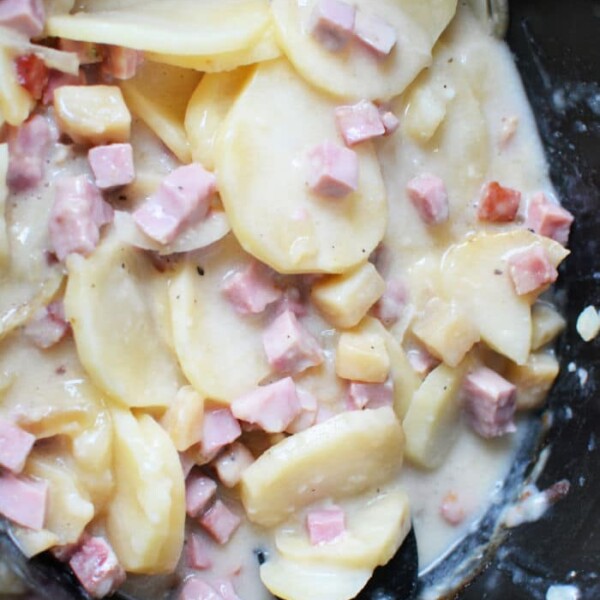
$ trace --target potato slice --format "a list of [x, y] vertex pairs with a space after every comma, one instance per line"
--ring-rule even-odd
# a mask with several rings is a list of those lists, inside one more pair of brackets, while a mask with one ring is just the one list
[[[57, 535], [45, 529], [37, 530], [30, 529], [13, 524], [11, 527], [11, 534], [21, 550], [26, 557], [30, 558], [56, 545], [61, 543]], [[0, 577], [0, 581], [4, 584], [4, 580]]]
[[[72, 326], [81, 362], [96, 384], [112, 398], [128, 406], [163, 407], [168, 405], [182, 384], [182, 377], [175, 357], [169, 348], [156, 315], [158, 309], [155, 305], [163, 296], [152, 289], [160, 275], [141, 252], [125, 245], [113, 236], [108, 236], [87, 259], [75, 254], [68, 258], [69, 277], [65, 297], [65, 312]], [[159, 288], [168, 285], [165, 279]]]
[[367, 568], [371, 569], [387, 563], [399, 548], [411, 527], [408, 496], [400, 490], [391, 490], [365, 500], [364, 496], [337, 503], [344, 509], [346, 517], [346, 532], [337, 540], [327, 544], [312, 545], [307, 534], [305, 521], [297, 518], [279, 527], [275, 533], [275, 545], [283, 557], [291, 560], [305, 563], [324, 564], [361, 569]]
[[228, 115], [217, 146], [216, 160], [218, 181], [222, 199], [236, 237], [247, 251], [282, 273], [323, 272], [340, 273], [365, 260], [383, 237], [387, 217], [386, 197], [377, 159], [370, 144], [366, 143], [356, 148], [360, 170], [358, 190], [342, 199], [321, 198], [310, 193], [306, 184], [306, 154], [313, 147], [327, 139], [334, 140], [338, 135], [332, 114], [335, 104], [332, 99], [310, 88], [293, 70], [287, 61], [282, 59], [260, 65]]
[[175, 348], [182, 368], [190, 383], [205, 397], [224, 402], [230, 402], [238, 396], [254, 388], [270, 372], [262, 342], [264, 319], [263, 315], [251, 316], [238, 314], [222, 294], [221, 287], [224, 278], [230, 271], [244, 268], [250, 259], [240, 248], [233, 236], [229, 236], [203, 255], [201, 261], [183, 263], [179, 270], [172, 278], [169, 290], [171, 317]]
[[[343, 413], [283, 440], [262, 454], [244, 473], [241, 483], [242, 501], [250, 520], [261, 525], [270, 526], [277, 524], [302, 507], [326, 497], [342, 497], [355, 494], [389, 480], [401, 468], [404, 440], [403, 430], [390, 407], [380, 409]], [[345, 459], [340, 462], [340, 455]]]
[[316, 0], [301, 2], [294, 0], [273, 0], [271, 4], [279, 43], [291, 62], [307, 81], [324, 90], [335, 95], [355, 99], [385, 99], [400, 94], [419, 72], [431, 62], [431, 50], [437, 38], [453, 16], [456, 6], [456, 0], [422, 0], [420, 8], [415, 0], [405, 2], [394, 0], [357, 0], [353, 3], [359, 10], [381, 17], [395, 28], [398, 40], [390, 54], [383, 59], [375, 57], [358, 43], [352, 43], [344, 52], [331, 52], [311, 36], [308, 25]]
[[0, 145], [0, 271], [6, 267], [9, 261], [9, 256], [10, 250], [5, 208], [6, 202], [8, 195], [8, 189], [6, 179], [8, 168], [9, 157], [8, 148], [8, 144], [4, 143]]
[[559, 372], [559, 362], [553, 354], [546, 352], [534, 352], [529, 355], [526, 364], [522, 365], [509, 364], [506, 374], [507, 379], [517, 386], [516, 404], [517, 410], [532, 410], [542, 406]]
[[191, 162], [191, 155], [183, 124], [188, 101], [197, 85], [200, 79], [201, 75], [195, 71], [158, 63], [146, 61], [141, 67], [135, 77], [129, 80], [121, 82], [121, 90], [130, 109], [145, 122], [177, 157], [181, 162], [186, 163]]
[[267, 0], [153, 0], [146, 2], [119, 2], [100, 5], [94, 10], [95, 2], [87, 4], [91, 12], [80, 12], [70, 15], [52, 15], [47, 22], [48, 35], [76, 40], [112, 44], [160, 53], [187, 55], [207, 55], [238, 50], [251, 46], [261, 35], [269, 23], [269, 6]]
[[472, 236], [464, 242], [451, 247], [444, 257], [442, 267], [442, 283], [446, 296], [454, 300], [459, 308], [468, 315], [479, 331], [482, 339], [493, 349], [518, 364], [524, 364], [530, 351], [532, 329], [531, 322], [531, 305], [535, 299], [535, 295], [520, 296], [516, 294], [508, 271], [507, 260], [510, 253], [540, 244], [547, 252], [552, 263], [556, 266], [570, 253], [558, 243], [525, 230], [516, 230], [501, 233], [483, 233]]
[[551, 342], [564, 330], [566, 323], [564, 318], [552, 305], [542, 302], [536, 302], [532, 308], [532, 327], [531, 350], [534, 351]]
[[13, 57], [13, 53], [9, 48], [0, 47], [0, 117], [10, 125], [17, 126], [27, 119], [35, 103], [30, 94], [18, 82], [14, 68]]
[[184, 480], [177, 452], [166, 432], [148, 414], [135, 417], [128, 411], [115, 407], [111, 412], [114, 426], [115, 468], [116, 490], [108, 508], [106, 525], [109, 539], [123, 567], [130, 572], [151, 574], [170, 571], [175, 568], [181, 552], [183, 543], [185, 515]]

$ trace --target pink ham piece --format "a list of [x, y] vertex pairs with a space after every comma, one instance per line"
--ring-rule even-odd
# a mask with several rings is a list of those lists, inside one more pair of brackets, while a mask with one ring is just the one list
[[376, 15], [368, 14], [358, 9], [356, 14], [354, 26], [354, 35], [358, 41], [364, 45], [375, 54], [378, 58], [384, 58], [389, 55], [396, 44], [397, 40], [396, 30], [385, 20]]
[[491, 438], [514, 432], [516, 428], [513, 421], [516, 403], [516, 387], [494, 371], [484, 366], [477, 368], [466, 376], [463, 388], [465, 414], [470, 425], [478, 434], [485, 438]]
[[139, 51], [119, 46], [110, 45], [103, 48], [106, 56], [102, 66], [102, 71], [105, 76], [119, 80], [127, 80], [134, 77], [138, 68], [143, 61], [143, 53]]
[[198, 576], [193, 576], [186, 579], [183, 587], [177, 600], [223, 600], [220, 594], [210, 585]]
[[318, 406], [317, 399], [309, 392], [297, 387], [296, 391], [300, 403], [301, 409], [300, 413], [293, 419], [286, 429], [286, 432], [291, 433], [297, 433], [309, 428], [316, 423]]
[[453, 526], [459, 525], [464, 521], [465, 515], [465, 510], [455, 493], [450, 492], [444, 496], [440, 508], [440, 514], [447, 523]]
[[49, 230], [51, 244], [58, 259], [62, 262], [71, 252], [86, 255], [92, 252], [100, 240], [100, 228], [104, 225], [111, 222], [113, 218], [113, 211], [110, 205], [104, 201], [98, 188], [83, 175], [59, 178], [55, 184], [55, 199], [50, 214]]
[[186, 481], [186, 511], [189, 516], [194, 518], [200, 516], [216, 496], [217, 486], [216, 482], [212, 479], [198, 473], [192, 472]]
[[514, 221], [518, 211], [521, 199], [521, 193], [516, 190], [502, 186], [495, 180], [484, 185], [480, 198], [477, 215], [480, 221], [497, 222], [509, 222]]
[[243, 315], [256, 314], [263, 312], [267, 306], [278, 300], [282, 296], [282, 292], [275, 285], [268, 273], [267, 268], [253, 260], [247, 267], [232, 274], [225, 279], [221, 287], [221, 291], [237, 312]]
[[14, 473], [19, 473], [23, 470], [27, 458], [35, 442], [36, 437], [25, 431], [18, 426], [0, 417], [0, 466], [10, 470]]
[[220, 544], [226, 544], [241, 523], [241, 519], [226, 506], [221, 500], [217, 499], [214, 503], [202, 516], [199, 520], [199, 522], [212, 538]]
[[380, 320], [385, 327], [391, 327], [401, 318], [408, 302], [408, 289], [404, 281], [398, 278], [393, 278], [386, 281], [386, 287], [384, 293], [374, 306], [373, 311], [374, 315]]
[[11, 191], [18, 192], [36, 187], [44, 178], [47, 155], [53, 141], [53, 134], [47, 121], [41, 116], [35, 115], [17, 129], [11, 129], [8, 139], [9, 151], [9, 164], [7, 176], [7, 181]]
[[557, 204], [550, 201], [544, 193], [538, 193], [530, 200], [527, 213], [526, 222], [526, 226], [538, 234], [552, 239], [565, 246], [568, 242], [571, 225], [574, 219], [573, 215], [568, 211]]
[[104, 190], [113, 188], [131, 183], [135, 177], [135, 172], [133, 160], [133, 152], [131, 144], [125, 143], [117, 143], [91, 148], [88, 153], [88, 160], [94, 176], [97, 187]]
[[384, 135], [388, 136], [392, 134], [399, 128], [400, 122], [398, 118], [394, 113], [389, 110], [385, 110], [380, 107], [379, 110], [382, 123], [384, 127], [385, 133]]
[[449, 205], [447, 192], [443, 180], [436, 176], [431, 174], [424, 174], [414, 178], [407, 183], [407, 193], [410, 200], [424, 223], [428, 225], [438, 225], [448, 220], [449, 216]]
[[307, 184], [310, 190], [318, 195], [333, 198], [342, 198], [357, 190], [358, 186], [359, 164], [356, 152], [329, 141], [325, 141], [311, 149], [308, 154], [308, 167]]
[[69, 560], [69, 564], [75, 575], [91, 598], [102, 598], [114, 592], [126, 580], [126, 574], [123, 568], [119, 563], [116, 555], [111, 547], [105, 539], [100, 537], [85, 536], [81, 545]]
[[206, 457], [214, 456], [224, 447], [233, 442], [241, 435], [241, 428], [239, 423], [227, 407], [222, 409], [217, 409], [207, 410], [204, 415], [202, 443], [202, 452]]
[[33, 342], [35, 346], [41, 349], [47, 349], [53, 346], [62, 340], [70, 330], [70, 324], [65, 320], [63, 302], [54, 302], [49, 305], [40, 309], [35, 313], [33, 318], [24, 328], [25, 335]]
[[324, 359], [323, 353], [317, 341], [302, 325], [292, 311], [287, 310], [276, 317], [265, 330], [262, 337], [265, 351], [269, 364], [274, 371], [282, 373], [298, 373], [322, 363]]
[[366, 408], [371, 409], [380, 408], [386, 406], [392, 406], [394, 401], [393, 386], [391, 379], [383, 383], [373, 383], [351, 382], [348, 388], [348, 400], [351, 409], [356, 409], [360, 410]]
[[212, 567], [212, 561], [210, 557], [209, 547], [204, 539], [198, 534], [193, 533], [186, 539], [186, 563], [189, 568], [200, 570], [208, 569]]
[[236, 418], [257, 425], [265, 431], [271, 433], [283, 432], [300, 412], [302, 408], [297, 394], [295, 384], [290, 376], [273, 383], [259, 387], [252, 391], [234, 400], [231, 404], [231, 411]]
[[440, 364], [439, 360], [428, 352], [425, 348], [419, 347], [415, 347], [407, 351], [407, 358], [412, 368], [419, 376], [423, 378], [428, 374], [436, 367]]
[[312, 510], [307, 514], [306, 521], [306, 525], [308, 532], [310, 541], [312, 545], [318, 545], [330, 543], [339, 539], [344, 533], [346, 529], [345, 522], [345, 512], [339, 507], [334, 506], [326, 508]]
[[5, 470], [0, 476], [0, 514], [17, 524], [35, 530], [41, 530], [44, 525], [48, 495], [48, 482], [40, 480], [35, 480], [21, 476], [17, 476]]
[[554, 266], [549, 260], [547, 252], [540, 246], [535, 246], [513, 253], [508, 259], [509, 273], [514, 285], [515, 290], [518, 295], [523, 295], [535, 291], [539, 291], [556, 280], [558, 276], [558, 272]]
[[58, 46], [60, 50], [77, 54], [80, 65], [96, 64], [103, 61], [104, 55], [104, 50], [102, 46], [93, 42], [85, 42], [60, 38], [58, 41]]
[[215, 459], [213, 463], [220, 481], [227, 487], [231, 488], [238, 484], [244, 472], [254, 461], [254, 457], [247, 447], [238, 442], [234, 442]]
[[348, 147], [370, 139], [381, 136], [385, 134], [385, 128], [380, 114], [378, 108], [371, 102], [366, 100], [362, 100], [356, 104], [340, 106], [335, 109], [334, 113], [337, 127]]
[[238, 596], [232, 583], [228, 580], [219, 580], [214, 583], [215, 588], [218, 592], [223, 600], [240, 600], [239, 596]]
[[0, 26], [6, 27], [14, 30], [30, 38], [39, 37], [43, 31], [45, 18], [45, 10], [43, 0], [2, 0], [0, 3]]
[[289, 288], [285, 289], [278, 303], [275, 308], [275, 314], [280, 314], [287, 311], [293, 312], [298, 317], [302, 317], [307, 315], [308, 311], [306, 303], [302, 300], [302, 296], [299, 290], [293, 286]]
[[355, 7], [341, 0], [318, 0], [311, 15], [309, 25], [309, 29], [312, 35], [323, 47], [332, 52], [337, 52], [344, 49], [353, 34], [356, 10]]
[[176, 168], [164, 178], [156, 192], [139, 208], [133, 214], [133, 218], [142, 231], [151, 238], [163, 244], [168, 244], [174, 240], [188, 224], [202, 220], [209, 213], [211, 197], [216, 189], [216, 180], [213, 174], [207, 171], [198, 162]]

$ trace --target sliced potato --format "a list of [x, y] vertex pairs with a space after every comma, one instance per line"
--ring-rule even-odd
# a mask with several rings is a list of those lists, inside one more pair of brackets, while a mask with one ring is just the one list
[[13, 126], [18, 126], [26, 120], [35, 103], [30, 94], [18, 83], [13, 61], [14, 55], [9, 48], [0, 47], [0, 116], [2, 120]]
[[[11, 533], [18, 545], [20, 549], [26, 557], [30, 558], [56, 545], [61, 543], [58, 536], [46, 529], [34, 530], [23, 527], [13, 524], [11, 527]], [[0, 581], [4, 584], [4, 580], [0, 577]]]
[[261, 525], [272, 526], [285, 519], [302, 507], [326, 497], [342, 497], [354, 494], [389, 480], [401, 468], [404, 439], [402, 428], [391, 408], [386, 407], [378, 409], [343, 413], [281, 441], [262, 454], [244, 473], [241, 483], [242, 501], [250, 520]]
[[384, 336], [368, 327], [364, 328], [360, 324], [351, 330], [342, 332], [339, 338], [336, 350], [336, 374], [343, 379], [374, 383], [384, 383], [388, 377], [390, 370], [390, 359], [388, 354]]
[[[113, 236], [108, 236], [87, 259], [75, 254], [69, 256], [68, 265], [69, 277], [65, 297], [65, 312], [72, 326], [81, 362], [96, 384], [112, 398], [128, 406], [164, 407], [169, 405], [183, 382], [176, 358], [170, 349], [156, 317], [157, 307], [163, 296], [152, 289], [160, 275], [141, 252], [129, 247]], [[162, 279], [160, 289], [168, 284]]]
[[506, 376], [517, 388], [516, 402], [517, 410], [532, 410], [541, 406], [544, 402], [550, 389], [559, 373], [559, 362], [553, 354], [546, 352], [533, 352], [529, 356], [525, 365], [510, 364], [507, 370]]
[[306, 152], [327, 139], [334, 140], [338, 136], [333, 115], [335, 101], [308, 86], [293, 70], [284, 59], [260, 64], [225, 121], [215, 155], [218, 181], [222, 199], [236, 237], [247, 251], [282, 273], [322, 272], [341, 273], [365, 260], [383, 237], [387, 218], [386, 197], [377, 159], [370, 144], [366, 143], [356, 148], [360, 169], [358, 190], [342, 199], [322, 198], [310, 193], [306, 184]]
[[532, 351], [540, 349], [543, 346], [551, 342], [562, 332], [566, 325], [565, 319], [552, 305], [542, 302], [536, 302], [532, 308], [532, 330], [531, 347]]
[[0, 145], [0, 271], [6, 267], [9, 261], [10, 246], [9, 245], [9, 237], [6, 220], [6, 213], [5, 208], [8, 195], [8, 189], [6, 180], [8, 169], [9, 157], [8, 148], [8, 144], [4, 143]]
[[437, 38], [453, 16], [457, 0], [422, 0], [420, 8], [414, 0], [408, 2], [393, 0], [357, 0], [353, 3], [357, 9], [384, 19], [396, 30], [397, 42], [389, 55], [384, 58], [378, 58], [358, 43], [352, 43], [344, 52], [331, 52], [312, 36], [309, 29], [309, 21], [317, 0], [302, 2], [294, 0], [273, 0], [271, 4], [279, 43], [291, 62], [308, 82], [334, 95], [355, 99], [385, 99], [400, 94], [419, 72], [431, 62], [431, 50]]

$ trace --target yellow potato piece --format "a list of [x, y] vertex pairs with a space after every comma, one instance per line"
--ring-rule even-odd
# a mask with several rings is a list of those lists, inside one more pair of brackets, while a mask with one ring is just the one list
[[270, 448], [245, 470], [241, 483], [242, 500], [249, 520], [261, 525], [272, 526], [286, 519], [297, 510], [320, 499], [333, 496], [340, 498], [358, 493], [389, 480], [398, 472], [402, 464], [404, 436], [401, 426], [391, 408], [386, 407], [378, 409], [343, 413], [283, 440]]
[[6, 180], [8, 169], [9, 156], [8, 151], [8, 143], [0, 144], [0, 270], [4, 269], [8, 263], [10, 250], [9, 245], [9, 237], [6, 220], [5, 207], [8, 194], [8, 190]]
[[181, 452], [186, 451], [189, 447], [198, 442], [201, 434], [204, 414], [204, 398], [195, 390], [190, 386], [183, 386], [178, 392], [173, 401], [164, 414], [161, 420], [162, 427], [166, 430], [172, 441], [176, 449]]
[[179, 559], [183, 544], [185, 516], [185, 492], [183, 474], [177, 452], [166, 432], [148, 414], [135, 417], [128, 411], [115, 407], [111, 412], [114, 425], [115, 469], [116, 490], [108, 508], [106, 523], [109, 540], [124, 568], [130, 572], [151, 574], [165, 572], [174, 569]]
[[202, 76], [193, 70], [147, 61], [141, 67], [134, 78], [121, 82], [121, 89], [128, 105], [132, 112], [143, 120], [176, 156], [182, 163], [189, 163], [191, 159], [190, 150], [183, 124], [188, 101]]
[[532, 327], [531, 350], [534, 351], [551, 342], [562, 332], [566, 325], [565, 319], [552, 305], [541, 302], [536, 302], [532, 308]]
[[[315, 39], [309, 31], [309, 20], [317, 0], [302, 2], [294, 0], [273, 0], [271, 4], [279, 43], [283, 50], [299, 72], [314, 85], [332, 94], [351, 99], [385, 99], [400, 94], [419, 72], [431, 63], [431, 50], [437, 38], [453, 16], [456, 6], [456, 0], [423, 0], [419, 8], [414, 0], [407, 2], [395, 0], [357, 0], [353, 3], [357, 9], [384, 19], [396, 30], [397, 42], [389, 55], [383, 58], [377, 57], [356, 42], [352, 43], [342, 52], [331, 52]], [[434, 5], [436, 10], [430, 13]]]
[[553, 354], [545, 352], [533, 352], [528, 358], [524, 365], [509, 364], [506, 374], [507, 379], [517, 386], [516, 405], [518, 410], [532, 410], [543, 405], [549, 391], [559, 373], [559, 362]]
[[128, 406], [145, 407], [164, 407], [169, 405], [183, 382], [176, 359], [168, 345], [157, 317], [157, 304], [164, 297], [159, 291], [167, 285], [166, 280], [161, 280], [157, 291], [153, 289], [160, 275], [141, 252], [123, 244], [112, 236], [105, 239], [88, 258], [73, 254], [68, 261], [69, 277], [65, 297], [65, 312], [72, 326], [81, 362], [98, 387], [112, 398]]
[[223, 124], [216, 155], [217, 176], [221, 197], [235, 234], [245, 250], [282, 273], [320, 272], [341, 273], [364, 261], [383, 237], [387, 218], [386, 197], [377, 159], [370, 144], [362, 144], [356, 148], [360, 168], [358, 190], [342, 199], [322, 198], [310, 193], [306, 184], [306, 154], [310, 149], [326, 140], [336, 140], [338, 136], [332, 112], [336, 104], [332, 99], [310, 88], [296, 73], [284, 59], [260, 64]]
[[89, 12], [79, 12], [72, 15], [54, 15], [47, 20], [48, 35], [76, 40], [112, 44], [160, 53], [187, 55], [207, 55], [238, 50], [248, 47], [259, 38], [269, 23], [269, 9], [268, 0], [154, 0], [142, 3], [132, 2], [103, 3], [94, 9], [95, 1], [87, 5]]
[[343, 379], [374, 383], [381, 383], [385, 382], [390, 371], [390, 359], [388, 354], [384, 337], [379, 333], [365, 330], [359, 325], [353, 329], [342, 333], [339, 338], [336, 350], [336, 374]]
[[13, 61], [14, 57], [13, 53], [9, 48], [0, 47], [0, 117], [10, 125], [17, 126], [27, 119], [35, 103], [30, 94], [18, 83]]
[[245, 268], [249, 263], [249, 258], [240, 248], [233, 236], [228, 236], [199, 260], [183, 263], [178, 272], [173, 275], [169, 290], [169, 296], [174, 344], [181, 366], [190, 383], [205, 397], [223, 402], [230, 402], [240, 395], [254, 388], [270, 372], [262, 342], [262, 334], [265, 323], [262, 315], [252, 316], [238, 314], [221, 292], [221, 285], [226, 275], [231, 271]]
[[38, 530], [34, 530], [12, 524], [11, 529], [11, 534], [21, 550], [26, 557], [30, 558], [60, 543], [60, 541], [57, 535], [45, 529]]

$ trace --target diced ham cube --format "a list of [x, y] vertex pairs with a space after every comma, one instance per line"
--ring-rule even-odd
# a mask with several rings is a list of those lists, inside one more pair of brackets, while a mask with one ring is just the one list
[[574, 219], [573, 215], [568, 211], [557, 204], [549, 200], [546, 195], [542, 193], [538, 193], [531, 199], [529, 203], [526, 221], [526, 226], [538, 234], [552, 239], [565, 246], [568, 242], [571, 225]]
[[217, 486], [216, 482], [212, 479], [206, 476], [194, 472], [186, 479], [186, 512], [191, 517], [196, 517], [200, 516], [216, 496]]
[[202, 443], [202, 451], [207, 456], [213, 456], [224, 447], [233, 442], [241, 435], [241, 428], [239, 423], [234, 417], [230, 409], [225, 408], [223, 409], [217, 409], [207, 410], [204, 415]]
[[88, 160], [96, 181], [96, 185], [101, 189], [109, 189], [131, 183], [135, 177], [132, 146], [128, 143], [117, 143], [91, 148], [88, 153]]
[[105, 47], [106, 58], [103, 63], [102, 68], [103, 73], [115, 79], [122, 80], [127, 80], [134, 77], [140, 64], [143, 62], [143, 53], [137, 50], [132, 49], [119, 46], [110, 45]]
[[509, 273], [514, 285], [517, 294], [521, 295], [540, 290], [546, 286], [554, 282], [558, 276], [558, 271], [550, 261], [546, 250], [540, 246], [535, 246], [513, 253], [508, 259]]
[[395, 28], [385, 20], [376, 15], [366, 13], [359, 9], [356, 14], [354, 26], [354, 34], [357, 40], [363, 44], [377, 56], [383, 58], [389, 55], [396, 44], [397, 40], [397, 34]]
[[281, 290], [276, 287], [266, 268], [254, 260], [245, 269], [235, 272], [225, 279], [221, 287], [222, 292], [238, 313], [245, 315], [262, 313], [268, 305], [278, 300], [282, 295]]
[[356, 10], [355, 7], [341, 0], [318, 0], [311, 15], [309, 25], [309, 29], [313, 37], [328, 50], [332, 52], [336, 52], [342, 50], [347, 44], [353, 34]]
[[440, 509], [440, 513], [443, 519], [451, 525], [456, 526], [462, 523], [465, 517], [465, 510], [455, 493], [450, 492], [444, 496]]
[[69, 86], [86, 85], [86, 77], [83, 70], [79, 71], [78, 75], [67, 74], [57, 70], [51, 70], [49, 76], [47, 84], [45, 88], [42, 100], [43, 104], [46, 105], [52, 104], [54, 99], [54, 91], [63, 86]]
[[41, 530], [44, 525], [48, 493], [48, 485], [46, 481], [32, 479], [16, 475], [6, 471], [0, 474], [0, 514], [17, 524], [35, 530]]
[[46, 158], [53, 140], [53, 136], [48, 122], [41, 115], [35, 115], [17, 129], [11, 130], [8, 141], [9, 147], [9, 164], [7, 176], [7, 181], [11, 191], [16, 192], [35, 187], [42, 181], [45, 171]]
[[207, 171], [197, 162], [177, 168], [164, 178], [156, 192], [139, 208], [133, 214], [134, 220], [143, 232], [160, 243], [167, 244], [174, 240], [188, 224], [202, 220], [209, 213], [211, 196], [216, 191], [216, 180], [213, 174]]
[[112, 548], [104, 538], [100, 537], [85, 536], [81, 545], [69, 560], [69, 564], [75, 575], [89, 595], [94, 598], [102, 598], [114, 592], [126, 580], [126, 574]]
[[275, 308], [275, 314], [280, 314], [286, 311], [291, 311], [298, 317], [306, 316], [308, 313], [307, 305], [302, 299], [300, 291], [294, 287], [285, 289], [278, 303]]
[[104, 55], [104, 48], [99, 44], [92, 42], [85, 42], [60, 38], [58, 42], [58, 46], [60, 50], [77, 54], [80, 65], [96, 64], [103, 61]]
[[497, 373], [485, 366], [480, 366], [466, 376], [463, 388], [465, 412], [469, 423], [476, 432], [483, 437], [488, 438], [496, 437], [516, 431], [513, 419], [516, 405], [516, 387]]
[[110, 205], [104, 201], [98, 188], [88, 180], [86, 176], [81, 175], [59, 178], [55, 184], [55, 199], [50, 214], [49, 230], [51, 243], [58, 259], [62, 261], [71, 253], [79, 253], [85, 255], [91, 253], [99, 242], [101, 227], [112, 221], [113, 211]]
[[307, 182], [309, 189], [317, 195], [335, 198], [343, 198], [358, 188], [359, 163], [357, 155], [354, 151], [329, 141], [325, 141], [310, 150], [308, 154], [308, 171]]
[[275, 318], [263, 333], [263, 343], [269, 364], [276, 372], [293, 373], [298, 373], [322, 363], [324, 358], [322, 350], [317, 341], [301, 324], [293, 312], [285, 311]]
[[408, 302], [408, 289], [405, 282], [401, 279], [393, 278], [386, 281], [386, 287], [384, 292], [373, 308], [374, 315], [388, 328], [395, 324], [402, 316]]
[[449, 217], [449, 206], [448, 197], [445, 185], [442, 179], [434, 175], [428, 174], [423, 174], [412, 179], [407, 185], [407, 192], [408, 196], [423, 222], [429, 225], [436, 225], [447, 221]]
[[309, 428], [316, 423], [318, 406], [317, 399], [310, 393], [298, 387], [296, 391], [301, 407], [301, 411], [286, 428], [286, 432], [291, 433], [297, 433]]
[[340, 507], [332, 506], [332, 507], [320, 509], [315, 509], [308, 512], [306, 519], [306, 525], [308, 532], [310, 541], [312, 545], [317, 545], [330, 543], [335, 541], [343, 535], [346, 529], [345, 522], [345, 513]]
[[393, 384], [390, 378], [385, 383], [373, 383], [351, 382], [348, 389], [348, 397], [352, 409], [362, 409], [367, 408], [371, 409], [380, 408], [386, 406], [392, 406], [394, 401]]
[[44, 91], [49, 79], [49, 69], [41, 58], [34, 53], [19, 56], [14, 60], [18, 83], [29, 92], [33, 99], [38, 100], [43, 96]]
[[10, 470], [14, 473], [20, 473], [23, 469], [27, 458], [35, 442], [35, 436], [25, 431], [18, 426], [0, 417], [0, 466]]
[[387, 136], [392, 134], [399, 128], [400, 122], [398, 118], [394, 113], [389, 110], [385, 110], [380, 107], [380, 115], [383, 126], [384, 126], [385, 134], [383, 134]]
[[199, 534], [192, 533], [188, 538], [186, 542], [186, 563], [189, 568], [201, 570], [212, 568], [212, 561], [210, 557], [209, 547], [204, 539]]
[[493, 181], [486, 184], [482, 189], [478, 209], [477, 216], [480, 221], [499, 222], [507, 222], [514, 221], [518, 211], [521, 199], [521, 193], [516, 190], [502, 186], [497, 181]]
[[0, 3], [0, 26], [10, 28], [30, 38], [36, 37], [40, 36], [43, 31], [45, 18], [45, 8], [42, 0], [2, 0]]
[[334, 110], [337, 127], [345, 142], [349, 147], [359, 143], [385, 134], [385, 128], [378, 109], [372, 102], [366, 100], [362, 100], [356, 104], [340, 106]]
[[215, 588], [218, 592], [223, 600], [240, 600], [231, 581], [227, 580], [219, 580], [214, 583]]
[[25, 335], [40, 349], [47, 349], [53, 346], [63, 339], [70, 330], [70, 324], [65, 320], [62, 302], [55, 302], [46, 307], [39, 309], [35, 314], [33, 318], [24, 328]]
[[407, 351], [407, 358], [412, 368], [419, 376], [424, 377], [440, 364], [439, 360], [424, 348], [420, 347], [415, 347]]
[[241, 519], [226, 506], [221, 500], [217, 499], [213, 505], [203, 514], [199, 521], [202, 526], [211, 536], [216, 541], [221, 544], [226, 544], [237, 529], [241, 523]]
[[234, 400], [231, 404], [231, 411], [235, 417], [244, 421], [258, 425], [265, 431], [271, 433], [283, 432], [300, 412], [301, 407], [294, 382], [289, 376], [273, 383], [262, 386]]
[[214, 464], [217, 474], [221, 482], [227, 487], [233, 487], [238, 484], [245, 470], [254, 462], [254, 458], [251, 452], [241, 443], [235, 442], [224, 451], [215, 459]]
[[186, 579], [183, 587], [178, 598], [181, 600], [223, 600], [220, 594], [210, 585], [198, 576], [193, 576]]

